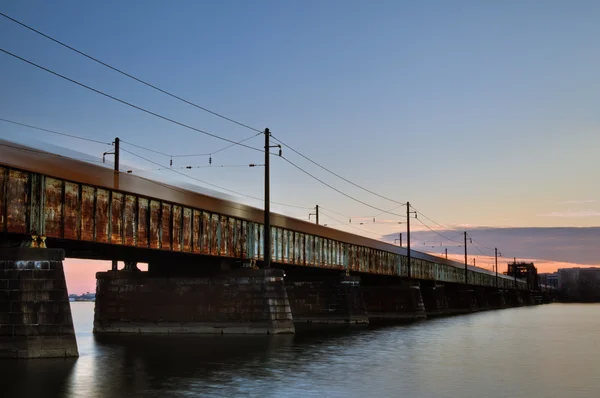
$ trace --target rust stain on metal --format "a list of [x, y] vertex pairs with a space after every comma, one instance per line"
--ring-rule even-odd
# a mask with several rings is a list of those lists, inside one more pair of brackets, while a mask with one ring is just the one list
[[182, 207], [176, 205], [172, 207], [173, 215], [173, 245], [172, 250], [177, 251], [182, 251], [181, 245], [182, 233], [181, 229], [182, 221]]
[[149, 200], [145, 198], [138, 198], [138, 213], [137, 236], [137, 247], [148, 247], [148, 243], [149, 233], [148, 229], [149, 217]]
[[111, 220], [111, 235], [110, 239], [111, 243], [116, 244], [123, 244], [123, 220], [124, 198], [124, 194], [117, 192], [113, 192], [112, 195]]
[[49, 237], [53, 237], [62, 238], [62, 230], [61, 226], [63, 214], [62, 213], [63, 208], [62, 205], [62, 197], [63, 181], [51, 178], [45, 178], [45, 184], [44, 195], [45, 199], [44, 208], [44, 234]]
[[20, 233], [24, 234], [28, 232], [27, 221], [27, 206], [29, 203], [28, 187], [29, 183], [29, 173], [16, 170], [10, 170], [9, 174], [7, 194], [7, 228], [8, 232]]
[[132, 195], [126, 195], [125, 198], [124, 221], [124, 236], [125, 240], [124, 244], [130, 246], [136, 246], [136, 208], [137, 204], [136, 201], [136, 197]]
[[210, 229], [210, 254], [215, 255], [219, 255], [219, 249], [218, 244], [217, 233], [219, 230], [219, 217], [217, 214], [213, 214], [211, 218]]
[[192, 209], [188, 208], [183, 208], [183, 231], [182, 229], [183, 236], [183, 251], [188, 252], [192, 251], [192, 219]]
[[71, 239], [79, 239], [79, 185], [71, 182], [65, 182], [64, 214], [64, 238]]
[[193, 244], [192, 251], [195, 253], [200, 253], [201, 249], [202, 241], [201, 242], [202, 236], [202, 212], [194, 209], [193, 212]]
[[109, 206], [109, 191], [102, 189], [97, 189], [96, 196], [96, 210], [95, 208], [96, 216], [96, 241], [102, 243], [108, 243], [108, 238], [109, 216], [108, 212]]
[[162, 233], [161, 242], [161, 249], [171, 250], [171, 233], [172, 235], [171, 226], [171, 204], [162, 203], [162, 213], [160, 223], [161, 221], [161, 235]]
[[6, 210], [7, 200], [5, 196], [7, 184], [8, 176], [8, 169], [6, 168], [0, 167], [0, 230], [4, 230], [7, 216], [5, 210]]
[[151, 200], [150, 203], [150, 247], [156, 249], [161, 249], [160, 226], [161, 204], [159, 201]]
[[92, 241], [94, 240], [94, 199], [95, 191], [93, 187], [83, 185], [82, 189], [81, 208], [81, 240]]
[[201, 252], [204, 254], [210, 254], [211, 252], [210, 248], [212, 240], [211, 235], [211, 219], [209, 213], [203, 211], [202, 216], [202, 239]]

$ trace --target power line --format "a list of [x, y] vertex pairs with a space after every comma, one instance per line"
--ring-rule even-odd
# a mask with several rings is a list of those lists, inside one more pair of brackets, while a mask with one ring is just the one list
[[76, 158], [53, 153], [35, 149], [31, 148], [27, 148], [19, 146], [1, 143], [0, 142], [0, 146], [8, 147], [19, 150], [29, 152], [52, 156], [61, 158], [70, 159], [86, 162], [92, 162], [105, 163], [100, 160], [81, 158]]
[[263, 133], [257, 133], [242, 140], [234, 142], [234, 143], [209, 153], [205, 153], [187, 154], [176, 155], [170, 154], [152, 149], [147, 147], [132, 143], [127, 141], [121, 140], [121, 143], [124, 143], [128, 145], [157, 154], [167, 157], [173, 158], [192, 157], [210, 156], [221, 152], [234, 146], [238, 145], [251, 139]]
[[229, 165], [214, 165], [192, 166], [171, 167], [167, 167], [148, 169], [136, 169], [128, 170], [127, 173], [136, 173], [154, 171], [172, 170], [175, 169], [179, 170], [188, 169], [193, 169], [208, 168], [208, 169], [215, 168], [213, 169], [222, 168], [234, 168], [243, 167], [247, 168], [250, 166], [247, 164], [233, 164]]
[[386, 210], [376, 207], [354, 197], [334, 187], [315, 176], [289, 160], [282, 155], [281, 158], [297, 169], [314, 179], [333, 190], [352, 200], [353, 200], [366, 206], [374, 209], [380, 211], [393, 215], [401, 217], [406, 217], [406, 216], [394, 213], [388, 212]]
[[154, 116], [161, 119], [183, 127], [232, 144], [248, 148], [262, 153], [263, 151], [260, 149], [243, 144], [239, 144], [234, 141], [200, 129], [188, 125], [146, 109], [123, 100], [94, 88], [91, 87], [44, 67], [26, 59], [12, 53], [4, 49], [0, 48], [0, 51], [6, 54], [38, 68], [63, 79], [94, 92], [138, 110]]
[[461, 243], [461, 242], [454, 240], [450, 239], [434, 230], [418, 218], [416, 218], [420, 223], [432, 232], [433, 232], [444, 239], [450, 241], [457, 243]]
[[18, 122], [2, 118], [0, 118], [0, 121], [22, 126], [29, 128], [46, 132], [67, 137], [81, 140], [100, 144], [107, 145], [111, 145], [113, 144], [83, 137], [65, 133], [47, 129]]
[[[450, 228], [441, 224], [430, 218], [417, 209], [413, 206], [411, 204], [411, 208], [412, 208], [419, 213], [419, 214], [435, 224], [441, 227], [445, 230], [451, 231], [455, 231], [458, 229], [454, 228]], [[461, 233], [462, 235], [462, 232]]]
[[38, 30], [5, 14], [0, 12], [0, 15], [46, 38], [85, 57], [110, 69], [160, 92], [185, 103], [228, 121], [257, 132], [262, 133], [262, 131], [223, 115], [196, 104], [190, 101], [171, 93], [156, 86], [106, 63], [73, 47]]
[[[240, 192], [225, 188], [219, 186], [202, 180], [197, 178], [167, 167], [161, 164], [144, 157], [128, 150], [121, 148], [121, 150], [132, 155], [163, 168], [172, 172], [196, 181], [216, 188], [222, 190], [236, 194], [241, 196], [250, 198], [256, 200], [263, 201], [263, 198], [261, 198], [245, 194]], [[283, 206], [295, 208], [306, 209], [310, 209], [310, 208], [271, 201], [271, 203]]]
[[347, 226], [355, 229], [372, 235], [381, 236], [381, 234], [379, 234], [366, 230], [356, 227], [350, 224], [344, 223], [341, 221], [321, 211], [322, 214], [331, 219], [332, 219], [337, 222], [341, 225]]
[[358, 188], [371, 194], [394, 203], [402, 205], [406, 204], [395, 200], [379, 194], [373, 191], [363, 187], [353, 182], [330, 170], [324, 166], [306, 156], [283, 142], [276, 137], [272, 136], [273, 139], [279, 142], [279, 143], [297, 154], [315, 165], [348, 183]]
[[[258, 133], [262, 133], [262, 131], [246, 124], [213, 111], [156, 86], [146, 81], [98, 59], [59, 40], [7, 15], [1, 12], [0, 15], [11, 21], [48, 39], [70, 50], [112, 70], [162, 93], [220, 118], [254, 131]], [[275, 137], [272, 137], [291, 150], [317, 166], [350, 184], [360, 189], [386, 200], [400, 204], [402, 203], [363, 187], [347, 179], [325, 167], [284, 143]], [[38, 66], [19, 57], [18, 58], [35, 66]], [[170, 120], [159, 115], [151, 113], [166, 120]], [[120, 100], [127, 105], [133, 106], [133, 105]], [[144, 109], [134, 106], [137, 109], [145, 111]], [[105, 94], [95, 90], [93, 90], [103, 95]], [[54, 73], [44, 68], [43, 69], [51, 73]], [[82, 86], [90, 89], [92, 88], [82, 85]], [[191, 127], [176, 123], [186, 127]], [[74, 81], [67, 79], [75, 83]], [[200, 131], [206, 134], [206, 132]]]

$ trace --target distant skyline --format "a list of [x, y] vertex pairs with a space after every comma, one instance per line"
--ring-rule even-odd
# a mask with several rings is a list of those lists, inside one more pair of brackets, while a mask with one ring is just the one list
[[[557, 227], [594, 227], [600, 225], [600, 192], [597, 151], [600, 146], [600, 55], [596, 38], [600, 37], [600, 3], [531, 0], [496, 2], [314, 1], [244, 1], [158, 3], [145, 1], [57, 2], [33, 1], [2, 1], [0, 11], [108, 63], [200, 105], [261, 130], [268, 126], [275, 136], [326, 167], [360, 185], [401, 202], [408, 201], [437, 223], [451, 227], [450, 231], [439, 230], [446, 237], [455, 229]], [[169, 154], [211, 153], [223, 147], [224, 143], [124, 106], [0, 53], [0, 117], [108, 142], [116, 137]], [[153, 91], [0, 17], [0, 47], [93, 87], [186, 124], [236, 141], [256, 133]], [[305, 207], [322, 206], [321, 223], [378, 239], [405, 229], [401, 217], [384, 216], [392, 222], [347, 226], [349, 218], [371, 217], [379, 213], [320, 184], [276, 157], [272, 165], [272, 201]], [[192, 176], [254, 197], [263, 197], [262, 169], [238, 167], [185, 169]], [[50, 144], [100, 158], [105, 146], [34, 131], [0, 121], [0, 138], [44, 147]], [[284, 148], [284, 156], [343, 192], [379, 208], [391, 209], [398, 205], [365, 192], [338, 179]], [[212, 156], [212, 165], [242, 165], [262, 162], [260, 153], [236, 146]], [[165, 170], [153, 174], [173, 184], [200, 184]], [[174, 159], [175, 167], [208, 165], [208, 156]], [[310, 210], [273, 205], [272, 210], [307, 220]], [[171, 158], [133, 147], [126, 148], [165, 166]], [[122, 164], [143, 169], [157, 167], [123, 152]], [[507, 251], [516, 250], [518, 243], [498, 236], [487, 244]], [[523, 250], [534, 254], [545, 244], [533, 238]], [[245, 143], [261, 149], [262, 137], [255, 137]], [[262, 208], [262, 202], [240, 197], [240, 201]], [[568, 250], [545, 259], [563, 261]], [[438, 230], [438, 225], [422, 218], [429, 227]], [[416, 221], [413, 230], [427, 230]]]

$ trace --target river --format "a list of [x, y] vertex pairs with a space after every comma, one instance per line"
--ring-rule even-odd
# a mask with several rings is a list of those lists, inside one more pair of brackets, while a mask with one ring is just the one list
[[340, 397], [398, 397], [515, 398], [520, 397], [593, 398], [600, 397], [600, 304], [555, 304], [485, 312], [419, 322], [410, 325], [356, 330], [309, 336], [131, 336], [97, 337], [92, 334], [93, 302], [71, 302], [80, 355], [77, 360], [0, 360], [0, 397], [110, 397], [131, 396], [154, 397], [178, 396], [187, 397], [300, 397], [317, 396]]

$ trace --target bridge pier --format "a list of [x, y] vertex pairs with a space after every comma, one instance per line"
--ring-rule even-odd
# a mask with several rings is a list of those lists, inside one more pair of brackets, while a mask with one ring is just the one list
[[63, 268], [64, 251], [59, 249], [33, 248], [0, 248], [0, 358], [32, 358], [77, 357], [78, 352]]
[[287, 280], [286, 285], [294, 324], [297, 329], [316, 328], [336, 326], [369, 325], [369, 320], [360, 284], [360, 277], [343, 275], [338, 279], [328, 279], [321, 281], [295, 281]]
[[472, 286], [468, 286], [455, 284], [447, 284], [445, 288], [448, 302], [448, 306], [450, 314], [463, 314], [479, 311], [476, 294]]
[[489, 291], [487, 288], [483, 287], [475, 287], [474, 289], [476, 301], [477, 303], [477, 310], [480, 311], [490, 310], [489, 297]]
[[493, 309], [502, 309], [507, 307], [506, 296], [505, 291], [501, 289], [494, 289], [494, 290], [490, 292], [489, 301], [490, 307]]
[[427, 318], [434, 317], [451, 315], [450, 314], [448, 306], [448, 302], [445, 291], [445, 285], [443, 284], [434, 283], [433, 286], [422, 283], [421, 286], [421, 291], [426, 311]]
[[377, 285], [363, 286], [362, 289], [368, 314], [369, 322], [373, 324], [390, 323], [412, 321], [419, 319], [426, 319], [426, 314], [425, 307], [420, 287], [415, 285], [405, 284], [394, 284], [390, 285]]
[[150, 272], [135, 271], [131, 265], [128, 270], [100, 272], [96, 274], [97, 284], [94, 324], [94, 333], [183, 334], [267, 334], [294, 333], [293, 322], [284, 282], [283, 270], [243, 268], [212, 277], [159, 276]]
[[507, 293], [507, 298], [506, 302], [509, 307], [517, 307], [522, 306], [524, 305], [523, 298], [523, 297], [520, 291], [514, 290], [508, 290]]

